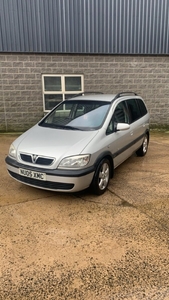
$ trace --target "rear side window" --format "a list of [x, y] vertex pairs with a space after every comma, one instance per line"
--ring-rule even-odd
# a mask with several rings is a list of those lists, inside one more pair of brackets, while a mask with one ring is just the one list
[[130, 116], [130, 123], [132, 123], [136, 121], [140, 118], [146, 114], [147, 114], [147, 110], [145, 105], [143, 101], [140, 99], [130, 99], [128, 100], [127, 101], [127, 105], [129, 110]]
[[138, 104], [141, 112], [141, 116], [143, 116], [147, 114], [147, 109], [144, 103], [141, 99], [137, 99]]

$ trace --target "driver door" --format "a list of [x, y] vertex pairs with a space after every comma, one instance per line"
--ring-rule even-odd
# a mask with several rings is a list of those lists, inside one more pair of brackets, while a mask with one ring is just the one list
[[109, 135], [109, 148], [113, 156], [114, 162], [114, 166], [115, 168], [128, 158], [132, 154], [131, 139], [130, 129], [118, 131], [116, 129], [118, 123], [125, 123], [129, 124], [129, 113], [125, 101], [121, 101], [123, 102], [118, 103], [115, 109], [108, 127], [107, 131], [107, 135]]

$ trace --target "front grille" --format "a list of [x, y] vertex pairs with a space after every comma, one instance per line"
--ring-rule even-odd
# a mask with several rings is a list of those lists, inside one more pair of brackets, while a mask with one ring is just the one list
[[32, 163], [32, 159], [31, 155], [21, 154], [20, 155], [21, 159], [26, 162]]
[[71, 190], [74, 186], [74, 184], [53, 182], [49, 181], [44, 181], [33, 179], [28, 177], [22, 176], [13, 172], [9, 170], [8, 169], [9, 174], [14, 178], [26, 184], [29, 184], [35, 187], [47, 188], [53, 190]]
[[21, 153], [20, 156], [23, 161], [28, 163], [32, 163], [40, 165], [48, 166], [51, 165], [54, 161], [54, 159], [52, 158], [48, 158], [37, 156], [37, 158], [34, 162], [33, 159], [33, 155], [29, 154], [25, 154]]

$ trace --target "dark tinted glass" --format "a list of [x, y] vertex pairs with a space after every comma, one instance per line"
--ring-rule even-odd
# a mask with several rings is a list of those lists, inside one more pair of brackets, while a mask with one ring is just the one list
[[130, 99], [128, 100], [127, 101], [127, 105], [129, 110], [130, 116], [130, 123], [132, 123], [139, 119], [141, 116], [141, 111], [139, 107], [138, 103], [136, 99]]
[[141, 112], [141, 116], [143, 116], [147, 114], [147, 109], [144, 103], [141, 99], [137, 99], [137, 102]]

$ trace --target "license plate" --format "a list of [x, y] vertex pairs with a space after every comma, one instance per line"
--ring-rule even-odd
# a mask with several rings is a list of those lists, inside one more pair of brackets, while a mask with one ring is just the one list
[[28, 170], [20, 168], [19, 170], [19, 174], [22, 176], [28, 177], [33, 179], [42, 180], [46, 180], [46, 175], [45, 173], [37, 172], [30, 170]]

